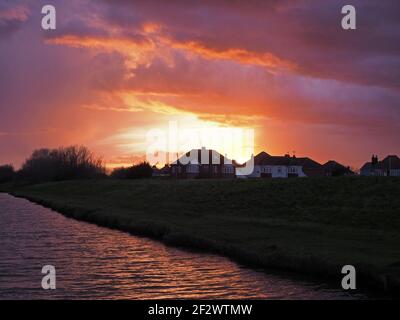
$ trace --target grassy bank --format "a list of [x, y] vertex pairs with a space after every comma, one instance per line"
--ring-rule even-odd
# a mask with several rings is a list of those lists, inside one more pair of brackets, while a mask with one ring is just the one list
[[380, 290], [400, 291], [400, 179], [390, 178], [355, 178], [292, 179], [282, 180], [200, 180], [187, 181], [165, 180], [119, 181], [114, 180], [70, 181], [29, 186], [0, 185], [0, 190], [25, 198], [52, 208], [68, 216], [102, 225], [156, 238], [171, 244], [209, 251], [228, 256], [239, 262], [251, 265], [288, 270], [333, 280], [340, 286], [342, 265], [350, 264], [356, 266], [358, 288], [370, 287]]

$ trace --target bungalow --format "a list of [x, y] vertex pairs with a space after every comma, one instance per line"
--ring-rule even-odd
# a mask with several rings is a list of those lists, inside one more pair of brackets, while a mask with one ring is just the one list
[[333, 160], [329, 160], [331, 161], [326, 162], [323, 166], [325, 173], [326, 176], [350, 176], [355, 174], [351, 169], [350, 171], [350, 167], [347, 167]]
[[390, 155], [379, 162], [378, 157], [379, 156], [373, 155], [371, 161], [364, 164], [360, 170], [360, 174], [363, 176], [395, 176], [400, 177], [400, 158], [395, 155]]
[[172, 177], [188, 179], [201, 178], [235, 178], [235, 162], [223, 156], [215, 150], [210, 150], [203, 147], [202, 149], [194, 149], [182, 156], [170, 165]]
[[254, 168], [253, 173], [247, 176], [250, 178], [282, 178], [301, 177], [324, 176], [324, 169], [321, 164], [307, 157], [298, 158], [294, 156], [287, 155], [283, 156], [272, 156], [265, 152], [262, 152], [254, 157]]

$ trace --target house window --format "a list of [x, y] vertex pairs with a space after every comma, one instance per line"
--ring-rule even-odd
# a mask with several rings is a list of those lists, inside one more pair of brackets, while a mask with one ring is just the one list
[[218, 172], [218, 166], [214, 166], [213, 169], [214, 167], [214, 173], [217, 174]]

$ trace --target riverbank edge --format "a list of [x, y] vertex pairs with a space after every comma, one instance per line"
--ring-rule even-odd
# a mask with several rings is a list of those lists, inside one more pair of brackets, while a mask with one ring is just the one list
[[[253, 252], [248, 252], [231, 245], [227, 245], [181, 232], [175, 232], [166, 226], [152, 223], [132, 223], [132, 220], [117, 218], [101, 214], [96, 210], [73, 206], [63, 203], [59, 203], [36, 196], [16, 191], [4, 191], [15, 198], [21, 198], [50, 209], [70, 218], [104, 227], [129, 233], [133, 235], [147, 237], [161, 242], [170, 246], [201, 252], [215, 254], [228, 258], [235, 262], [251, 268], [259, 268], [273, 270], [277, 272], [291, 272], [317, 280], [322, 280], [337, 286], [343, 276], [340, 272], [340, 267], [334, 264], [330, 264], [316, 256], [309, 256], [301, 259], [297, 257], [274, 253], [274, 248], [271, 248], [272, 253], [265, 258], [260, 256]], [[400, 298], [400, 277], [377, 269], [369, 265], [357, 265], [357, 283], [363, 282], [362, 290], [380, 295], [393, 294]]]

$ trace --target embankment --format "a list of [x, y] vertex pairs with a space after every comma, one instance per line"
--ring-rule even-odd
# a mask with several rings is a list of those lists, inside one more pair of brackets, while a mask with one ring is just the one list
[[191, 181], [159, 180], [126, 181], [108, 180], [69, 181], [29, 186], [0, 186], [1, 190], [48, 207], [69, 217], [136, 234], [155, 238], [169, 244], [223, 255], [250, 266], [281, 270], [293, 271], [309, 276], [326, 279], [339, 287], [342, 276], [341, 267], [350, 263], [356, 267], [358, 288], [400, 293], [400, 196], [400, 180], [387, 178], [354, 178], [297, 179], [281, 180], [195, 180]]

